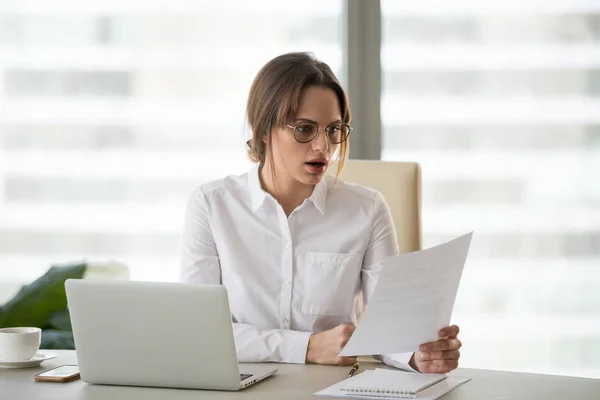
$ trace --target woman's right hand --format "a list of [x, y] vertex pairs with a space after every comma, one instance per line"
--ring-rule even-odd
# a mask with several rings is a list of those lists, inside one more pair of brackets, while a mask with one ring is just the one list
[[357, 362], [357, 357], [339, 357], [338, 355], [342, 350], [350, 338], [356, 328], [351, 325], [343, 324], [331, 329], [311, 336], [309, 340], [306, 358], [307, 363], [333, 365], [345, 366], [346, 365], [352, 365]]

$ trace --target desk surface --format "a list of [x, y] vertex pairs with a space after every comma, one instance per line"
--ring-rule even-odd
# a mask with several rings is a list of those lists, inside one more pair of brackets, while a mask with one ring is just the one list
[[[68, 383], [34, 383], [33, 374], [65, 364], [77, 364], [75, 351], [57, 351], [59, 358], [44, 362], [41, 367], [24, 369], [0, 369], [0, 394], [2, 399], [21, 400], [96, 399], [100, 400], [109, 399], [117, 400], [192, 399], [196, 400], [208, 398], [234, 399], [257, 399], [274, 398], [297, 399], [316, 399], [313, 393], [344, 379], [348, 372], [348, 367], [279, 364], [279, 373], [275, 376], [239, 392], [224, 392], [90, 385], [79, 380]], [[497, 371], [466, 369], [459, 369], [451, 374], [458, 376], [470, 376], [472, 380], [444, 396], [443, 400], [456, 400], [477, 399], [494, 400], [551, 399], [562, 400], [566, 399], [591, 400], [600, 398], [600, 379], [591, 379]], [[382, 366], [381, 364], [362, 362], [360, 370], [371, 369]]]

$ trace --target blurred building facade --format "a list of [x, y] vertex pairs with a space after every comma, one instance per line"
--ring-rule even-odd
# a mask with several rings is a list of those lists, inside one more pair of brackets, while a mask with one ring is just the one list
[[382, 84], [383, 158], [389, 160], [418, 160], [423, 166], [423, 220], [425, 246], [435, 245], [468, 231], [475, 231], [453, 318], [463, 329], [463, 365], [600, 377], [600, 2], [591, 1], [525, 2], [521, 3], [494, 1], [412, 2], [383, 0]]

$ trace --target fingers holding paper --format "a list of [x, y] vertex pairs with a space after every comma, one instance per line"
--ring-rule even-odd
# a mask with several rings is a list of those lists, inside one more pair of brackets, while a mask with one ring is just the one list
[[447, 351], [427, 352], [419, 352], [421, 361], [434, 361], [439, 360], [437, 361], [450, 360], [458, 360], [460, 358], [460, 354], [459, 350], [455, 350], [451, 351]]
[[458, 335], [460, 331], [459, 327], [457, 325], [453, 325], [440, 329], [440, 330], [437, 335], [441, 338], [456, 338]]
[[461, 341], [458, 339], [459, 327], [454, 325], [440, 329], [438, 333], [439, 339], [433, 342], [425, 343], [419, 346], [419, 351], [414, 354], [411, 364], [415, 369], [423, 373], [447, 373], [457, 368], [460, 356], [460, 349], [462, 345]]

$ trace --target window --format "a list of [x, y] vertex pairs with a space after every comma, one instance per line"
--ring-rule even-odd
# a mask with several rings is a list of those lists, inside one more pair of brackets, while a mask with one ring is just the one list
[[382, 124], [383, 159], [421, 162], [423, 169], [423, 227], [426, 248], [471, 230], [475, 232], [453, 317], [463, 330], [463, 366], [593, 376], [600, 374], [600, 358], [593, 357], [600, 345], [600, 134], [600, 16], [596, 1], [553, 1], [504, 2], [500, 0], [444, 2], [416, 2], [382, 1]]
[[[462, 366], [590, 376], [600, 376], [600, 115], [600, 10], [597, 0], [532, 0], [517, 2], [494, 0], [418, 1], [382, 0], [381, 76], [382, 159], [420, 162], [424, 171], [423, 223], [426, 248], [471, 230], [475, 233], [455, 308], [454, 320], [463, 330]], [[287, 1], [187, 0], [63, 0], [55, 2], [9, 0], [0, 3], [0, 304], [16, 286], [41, 274], [50, 264], [85, 258], [95, 260], [116, 259], [129, 265], [133, 280], [176, 280], [185, 201], [196, 185], [225, 175], [244, 172], [250, 164], [245, 155], [245, 99], [253, 77], [267, 60], [286, 51], [310, 50], [330, 64], [339, 76], [343, 75], [342, 0], [308, 0], [293, 8]]]
[[[246, 156], [245, 100], [253, 78], [265, 61], [287, 51], [310, 50], [340, 73], [342, 67], [341, 40], [341, 1], [308, 1], [298, 8], [277, 0], [245, 2], [176, 0], [149, 2], [144, 0], [94, 1], [66, 0], [49, 7], [43, 2], [28, 2], [26, 7], [16, 0], [0, 6], [0, 282], [23, 283], [43, 273], [50, 264], [85, 258], [95, 260], [115, 259], [127, 263], [133, 280], [177, 280], [180, 251], [180, 238], [186, 201], [195, 186], [227, 174], [244, 172], [251, 165]], [[0, 302], [11, 294], [0, 289]]]

